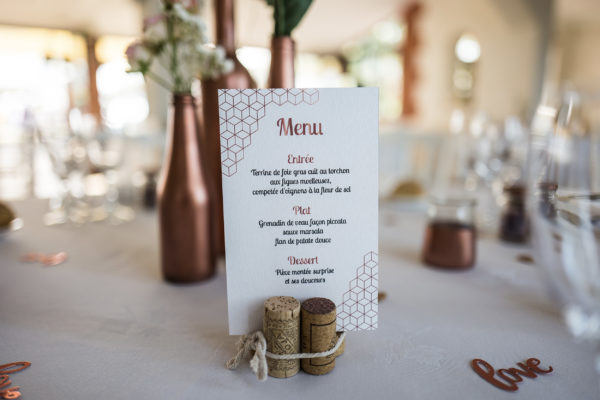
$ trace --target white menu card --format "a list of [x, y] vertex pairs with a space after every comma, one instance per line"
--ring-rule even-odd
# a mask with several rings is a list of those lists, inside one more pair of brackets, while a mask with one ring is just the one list
[[375, 87], [346, 89], [271, 89], [219, 90], [219, 106], [223, 183], [229, 334], [244, 334], [262, 327], [262, 304], [270, 296], [293, 296], [301, 301], [311, 297], [325, 297], [337, 304], [337, 331], [374, 330], [378, 322], [378, 92]]

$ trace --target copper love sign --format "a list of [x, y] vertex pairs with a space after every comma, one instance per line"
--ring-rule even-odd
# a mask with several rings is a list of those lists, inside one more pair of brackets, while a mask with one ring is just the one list
[[517, 363], [518, 368], [500, 369], [496, 371], [489, 363], [481, 359], [473, 359], [471, 362], [472, 369], [482, 378], [491, 384], [503, 390], [510, 391], [514, 391], [518, 390], [517, 383], [522, 382], [524, 377], [532, 379], [537, 378], [537, 374], [548, 374], [554, 370], [550, 365], [546, 370], [540, 366], [541, 361], [535, 358], [530, 358], [524, 363], [521, 362]]
[[17, 399], [21, 397], [20, 387], [16, 386], [10, 387], [11, 383], [12, 384], [9, 378], [9, 374], [13, 373], [18, 372], [30, 366], [31, 363], [24, 361], [19, 362], [15, 362], [7, 364], [0, 365], [0, 399]]

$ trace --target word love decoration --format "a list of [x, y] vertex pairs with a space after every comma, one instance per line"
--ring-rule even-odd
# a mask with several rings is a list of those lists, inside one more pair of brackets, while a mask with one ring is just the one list
[[7, 364], [0, 365], [0, 399], [17, 399], [21, 397], [20, 387], [16, 386], [10, 387], [12, 383], [8, 375], [17, 372], [29, 367], [31, 363], [24, 361], [20, 362], [15, 362]]
[[517, 383], [522, 382], [524, 377], [532, 379], [537, 378], [537, 374], [548, 374], [554, 370], [550, 365], [546, 370], [540, 366], [541, 360], [534, 358], [530, 358], [524, 363], [520, 362], [516, 364], [519, 368], [500, 369], [496, 371], [489, 363], [481, 359], [473, 359], [471, 362], [472, 369], [483, 379], [495, 386], [503, 390], [510, 391], [518, 391]]

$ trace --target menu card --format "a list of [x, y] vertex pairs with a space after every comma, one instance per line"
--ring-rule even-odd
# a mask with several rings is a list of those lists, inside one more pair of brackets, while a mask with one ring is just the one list
[[377, 327], [378, 317], [378, 90], [374, 88], [349, 88], [345, 89], [219, 89], [219, 107], [223, 184], [229, 334], [244, 334], [262, 327], [263, 301], [272, 296], [293, 296], [301, 301], [311, 297], [325, 297], [337, 304], [337, 331], [373, 330]]

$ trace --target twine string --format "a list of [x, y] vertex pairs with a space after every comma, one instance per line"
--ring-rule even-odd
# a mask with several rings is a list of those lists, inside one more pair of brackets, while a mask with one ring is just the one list
[[267, 343], [263, 333], [260, 330], [252, 333], [241, 336], [236, 345], [237, 349], [236, 353], [226, 364], [226, 368], [231, 370], [236, 369], [244, 358], [246, 358], [250, 351], [254, 351], [254, 355], [250, 360], [250, 367], [260, 381], [265, 381], [268, 373], [268, 366], [266, 358], [281, 360], [301, 359], [327, 357], [335, 353], [342, 344], [346, 336], [346, 332], [342, 333], [333, 347], [326, 351], [314, 353], [276, 354], [267, 351]]

